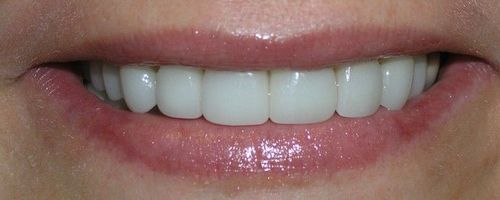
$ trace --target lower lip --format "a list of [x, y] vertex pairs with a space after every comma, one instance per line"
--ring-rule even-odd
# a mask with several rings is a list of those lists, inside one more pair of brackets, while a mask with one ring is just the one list
[[[180, 120], [149, 114], [137, 114], [115, 109], [99, 100], [87, 91], [76, 76], [66, 70], [42, 66], [29, 72], [23, 82], [27, 92], [38, 94], [47, 106], [40, 109], [52, 109], [42, 113], [55, 112], [63, 118], [63, 125], [84, 135], [88, 142], [96, 141], [103, 142], [100, 150], [116, 152], [130, 162], [141, 162], [152, 170], [166, 174], [199, 177], [277, 176], [303, 175], [314, 173], [333, 173], [347, 169], [364, 168], [374, 163], [383, 155], [397, 152], [420, 137], [435, 134], [434, 128], [451, 118], [453, 114], [465, 101], [466, 97], [472, 97], [489, 84], [495, 74], [489, 65], [472, 59], [458, 58], [449, 65], [436, 85], [422, 95], [411, 100], [403, 110], [390, 112], [382, 108], [373, 116], [360, 119], [350, 119], [336, 116], [324, 123], [309, 125], [280, 125], [269, 123], [260, 126], [238, 127], [228, 127], [211, 124], [203, 119], [193, 120]], [[48, 90], [47, 82], [52, 84]]]

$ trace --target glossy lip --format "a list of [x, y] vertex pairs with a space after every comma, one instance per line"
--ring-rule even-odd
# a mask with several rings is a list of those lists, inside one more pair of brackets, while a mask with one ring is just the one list
[[97, 141], [105, 145], [99, 147], [106, 151], [117, 152], [123, 160], [142, 163], [151, 169], [166, 174], [202, 178], [253, 177], [263, 176], [294, 177], [315, 174], [333, 174], [338, 171], [368, 167], [384, 155], [394, 153], [414, 142], [421, 137], [432, 136], [436, 127], [447, 121], [460, 106], [488, 85], [494, 74], [491, 66], [471, 58], [455, 58], [441, 76], [441, 80], [427, 92], [410, 101], [402, 111], [391, 112], [381, 108], [375, 115], [361, 119], [350, 119], [337, 116], [324, 123], [311, 125], [280, 125], [269, 123], [260, 126], [240, 127], [219, 126], [207, 122], [203, 119], [195, 120], [180, 120], [148, 114], [142, 115], [114, 109], [93, 96], [83, 87], [79, 78], [67, 71], [55, 68], [40, 67], [30, 71], [23, 82], [29, 93], [37, 95], [65, 119], [60, 123], [79, 132], [90, 141]]
[[144, 63], [177, 64], [224, 70], [267, 70], [279, 68], [309, 69], [322, 68], [344, 62], [361, 60], [396, 55], [416, 55], [439, 51], [456, 52], [459, 45], [450, 38], [442, 37], [410, 28], [404, 28], [392, 29], [376, 27], [351, 27], [350, 29], [340, 30], [327, 30], [304, 33], [291, 38], [281, 38], [276, 35], [239, 36], [223, 32], [215, 32], [203, 29], [172, 30], [135, 32], [98, 38], [86, 41], [83, 45], [63, 50], [58, 55], [54, 54], [50, 61], [61, 62], [80, 60], [96, 60], [119, 64]]

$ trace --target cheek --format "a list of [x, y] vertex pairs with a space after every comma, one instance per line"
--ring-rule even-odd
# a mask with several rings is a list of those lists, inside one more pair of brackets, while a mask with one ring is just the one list
[[[0, 90], [0, 176], [1, 181], [0, 185], [10, 185], [11, 187], [5, 187], [0, 198], [11, 199], [5, 197], [16, 191], [19, 192], [23, 190], [30, 189], [35, 194], [41, 194], [43, 189], [48, 189], [53, 186], [55, 181], [59, 179], [59, 175], [66, 175], [65, 171], [71, 168], [66, 168], [68, 160], [75, 158], [69, 152], [74, 148], [63, 144], [69, 140], [63, 139], [59, 141], [61, 134], [65, 131], [63, 127], [53, 121], [46, 118], [39, 118], [38, 113], [43, 111], [44, 104], [40, 101], [33, 100], [30, 96], [26, 95], [26, 89], [19, 81]], [[16, 187], [16, 190], [9, 190], [12, 186]], [[30, 195], [22, 192], [25, 197]]]
[[[60, 0], [20, 1], [8, 0], [6, 1], [0, 1], [0, 12], [2, 15], [0, 18], [0, 37], [2, 41], [2, 51], [0, 51], [0, 58], [2, 65], [0, 68], [0, 79], [5, 80], [12, 80], [17, 78], [24, 73], [35, 63], [39, 63], [47, 57], [57, 52], [54, 48], [57, 45], [67, 44], [69, 41], [64, 41], [60, 38], [69, 37], [68, 32], [75, 31], [76, 26], [70, 26], [79, 23], [82, 13], [73, 2]], [[57, 31], [58, 37], [54, 37]]]
[[[496, 147], [500, 146], [500, 123], [498, 123], [500, 120], [500, 77], [494, 77], [487, 87], [482, 90], [476, 98], [468, 97], [464, 105], [459, 112], [449, 123], [445, 124], [441, 130], [444, 134], [439, 134], [438, 142], [445, 152], [451, 148], [455, 152], [461, 152], [467, 154], [471, 154], [471, 160], [475, 159], [472, 155], [476, 156], [480, 158], [486, 156], [499, 153]], [[465, 166], [472, 163], [463, 163]], [[469, 162], [467, 158], [463, 160]]]
[[26, 143], [33, 144], [37, 135], [37, 122], [30, 111], [29, 106], [31, 101], [29, 96], [26, 96], [25, 92], [25, 88], [19, 81], [14, 83], [8, 84], [1, 86], [0, 93], [0, 134], [1, 142], [5, 142], [6, 145], [0, 145], [0, 146], [12, 151], [16, 151], [18, 149], [14, 146]]
[[469, 48], [469, 54], [484, 58], [493, 63], [498, 70], [500, 66], [500, 49], [497, 48], [500, 43], [500, 38], [497, 33], [500, 31], [500, 8], [500, 1], [495, 0], [491, 1], [485, 0], [474, 1], [470, 0], [451, 1], [445, 9], [448, 11], [445, 16], [449, 22], [451, 22], [447, 32], [453, 32], [459, 41], [466, 41]]
[[[450, 184], [451, 188], [464, 188], [477, 189], [476, 183], [488, 181], [494, 173], [494, 169], [500, 168], [500, 164], [495, 160], [498, 160], [500, 143], [500, 116], [500, 79], [497, 77], [489, 86], [483, 90], [477, 98], [470, 98], [457, 115], [440, 129], [441, 134], [437, 134], [437, 138], [431, 139], [434, 149], [424, 149], [419, 152], [421, 156], [417, 157], [416, 161], [424, 166], [428, 175], [427, 180], [433, 180], [442, 179]], [[433, 155], [433, 159], [429, 160], [427, 155]], [[467, 181], [463, 181], [466, 176]]]
[[[22, 81], [24, 77], [5, 90], [5, 95], [0, 94], [0, 126], [5, 134], [0, 134], [0, 142], [4, 142], [8, 145], [1, 146], [6, 148], [14, 156], [10, 157], [19, 163], [11, 166], [19, 166], [19, 170], [25, 167], [32, 168], [36, 164], [39, 175], [52, 175], [54, 169], [60, 169], [77, 162], [85, 156], [86, 146], [89, 145], [84, 138], [79, 138], [76, 130], [66, 126], [60, 122], [64, 119], [57, 113], [58, 107], [48, 104], [46, 99], [38, 94], [33, 87]], [[51, 87], [47, 85], [49, 91]], [[31, 171], [33, 169], [25, 169]]]

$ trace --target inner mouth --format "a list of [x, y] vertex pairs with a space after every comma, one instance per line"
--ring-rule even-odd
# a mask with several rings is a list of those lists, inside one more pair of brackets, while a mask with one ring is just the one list
[[433, 85], [437, 78], [440, 65], [440, 53], [433, 53], [419, 56], [396, 56], [327, 66], [320, 69], [310, 70], [281, 69], [252, 71], [226, 71], [176, 65], [140, 64], [117, 65], [99, 62], [90, 62], [85, 69], [87, 89], [106, 102], [118, 108], [127, 109], [136, 113], [153, 113], [179, 119], [197, 119], [202, 117], [214, 124], [233, 126], [261, 125], [269, 120], [277, 124], [311, 124], [324, 122], [336, 115], [346, 118], [361, 118], [373, 115], [378, 111], [380, 106], [392, 111], [401, 110], [409, 99], [416, 97]]

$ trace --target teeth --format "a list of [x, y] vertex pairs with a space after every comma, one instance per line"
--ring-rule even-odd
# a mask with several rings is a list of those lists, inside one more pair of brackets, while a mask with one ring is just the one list
[[270, 118], [273, 122], [281, 124], [299, 124], [316, 123], [324, 121], [332, 117], [334, 113], [337, 102], [337, 95], [336, 78], [333, 69], [329, 68], [324, 70], [306, 71], [275, 70], [271, 72], [270, 85], [271, 96], [270, 99]]
[[127, 105], [131, 111], [139, 113], [143, 113], [147, 112], [153, 108], [156, 104], [156, 74], [152, 67], [148, 67], [139, 65], [129, 65], [127, 66], [121, 67], [120, 72], [121, 79], [123, 92], [125, 100]]
[[408, 57], [399, 57], [384, 59], [381, 65], [382, 69], [383, 83], [383, 89], [381, 101], [381, 105], [385, 107], [390, 110], [398, 110], [402, 108], [408, 99], [412, 85], [413, 76], [414, 72], [414, 61], [412, 57]]
[[98, 63], [91, 63], [90, 68], [90, 74], [91, 82], [94, 88], [98, 91], [103, 91], [105, 90], [103, 77], [102, 74], [102, 64]]
[[161, 113], [170, 117], [184, 119], [196, 119], [202, 116], [208, 121], [222, 125], [238, 126], [262, 124], [270, 120], [278, 124], [306, 124], [323, 122], [331, 118], [336, 111], [340, 116], [351, 118], [365, 117], [374, 114], [381, 104], [389, 110], [399, 110], [404, 106], [409, 98], [420, 94], [435, 82], [440, 64], [439, 54], [431, 54], [427, 56], [404, 56], [381, 59], [379, 64], [377, 60], [344, 64], [334, 69], [330, 68], [307, 71], [282, 70], [245, 72], [204, 70], [200, 68], [181, 66], [128, 65], [120, 67], [99, 63], [91, 63], [87, 72], [90, 76], [91, 84], [87, 85], [88, 89], [102, 100], [118, 108], [125, 104], [132, 112], [145, 113], [157, 106]]
[[417, 56], [413, 59], [415, 59], [415, 66], [413, 79], [411, 92], [410, 93], [410, 97], [413, 97], [418, 95], [422, 93], [425, 88], [426, 76], [427, 60], [427, 56], [423, 55], [425, 56]]
[[379, 107], [382, 93], [382, 76], [380, 64], [376, 61], [371, 61], [369, 62], [364, 62], [348, 64], [343, 65], [336, 70], [338, 89], [338, 105], [337, 110], [338, 114], [344, 117], [365, 117], [374, 114]]
[[102, 71], [103, 80], [105, 89], [108, 97], [110, 100], [115, 101], [119, 100], [123, 98], [122, 88], [120, 78], [120, 69], [117, 67], [109, 65], [104, 65]]
[[191, 119], [195, 119], [202, 116], [201, 109], [201, 85], [203, 74], [203, 70], [198, 68], [185, 67], [179, 66], [164, 66], [159, 69], [157, 77], [157, 102], [159, 110], [165, 115], [176, 118]]
[[429, 55], [428, 65], [427, 67], [426, 80], [425, 87], [426, 89], [430, 87], [436, 81], [439, 70], [440, 62], [440, 57], [439, 53], [434, 53]]
[[234, 72], [206, 70], [202, 86], [203, 95], [202, 100], [202, 112], [205, 118], [212, 123], [226, 125], [255, 125], [265, 123], [269, 117], [269, 98], [268, 94], [269, 80], [267, 72]]

